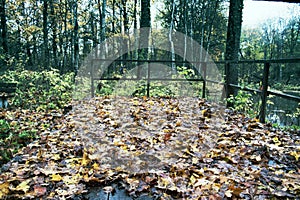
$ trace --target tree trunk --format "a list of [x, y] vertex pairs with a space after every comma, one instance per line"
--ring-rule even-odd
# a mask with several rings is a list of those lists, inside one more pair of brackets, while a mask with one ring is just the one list
[[[151, 24], [150, 4], [150, 0], [141, 0], [141, 15], [140, 26], [141, 30], [140, 31], [140, 47], [148, 47], [150, 30]], [[139, 52], [138, 58], [139, 60], [143, 59], [146, 60], [148, 57], [148, 48], [144, 48], [144, 49], [139, 48], [140, 51]], [[138, 78], [142, 77], [141, 76], [141, 68], [140, 64], [142, 63], [138, 63]]]
[[44, 69], [48, 69], [49, 67], [49, 57], [48, 40], [48, 9], [48, 0], [44, 0], [43, 5], [43, 34], [44, 50]]
[[172, 37], [172, 35], [174, 24], [174, 18], [175, 4], [174, 0], [172, 2], [172, 4], [171, 19], [169, 31], [169, 37], [168, 35], [169, 39], [170, 46], [171, 56], [171, 67], [173, 73], [175, 70], [175, 58], [174, 45]]
[[[126, 38], [125, 37], [124, 39], [124, 43], [127, 43], [121, 46], [123, 46], [123, 52], [127, 52], [127, 53], [123, 54], [123, 60], [127, 60], [128, 59], [128, 55], [129, 51], [128, 53], [128, 40], [126, 39], [127, 38], [129, 38], [129, 28], [127, 12], [127, 5], [126, 7], [127, 0], [123, 0], [121, 1], [122, 5], [123, 20], [124, 34], [126, 35]], [[127, 65], [130, 63], [125, 62], [125, 65]], [[122, 66], [121, 72], [122, 71], [124, 66]]]
[[53, 59], [53, 65], [56, 69], [58, 66], [57, 49], [57, 26], [56, 15], [55, 11], [54, 4], [53, 0], [51, 0], [50, 3], [51, 20], [52, 32], [53, 36], [52, 37], [52, 52], [53, 50], [52, 54], [54, 55], [52, 55]]
[[7, 33], [6, 15], [6, 7], [5, 9], [6, 4], [6, 0], [1, 0], [0, 8], [1, 28], [1, 35], [3, 52], [6, 53], [8, 52], [8, 48]]
[[[238, 59], [240, 43], [241, 30], [242, 20], [243, 0], [230, 0], [229, 17], [228, 21], [227, 38], [226, 45], [225, 60], [232, 61], [232, 60], [237, 61]], [[233, 95], [234, 96], [236, 96], [237, 92], [235, 88], [230, 86], [229, 84], [238, 84], [238, 65], [231, 63], [227, 65], [226, 65], [225, 69], [226, 83], [226, 98], [228, 98]], [[229, 107], [233, 105], [227, 104], [228, 108]]]
[[[136, 59], [137, 61], [138, 57], [138, 45], [139, 45], [138, 41], [137, 37], [138, 39], [137, 23], [137, 8], [138, 4], [137, 0], [134, 0], [134, 4], [133, 17], [134, 33], [134, 37], [137, 38], [133, 41], [135, 42], [134, 44], [135, 50], [133, 51], [131, 55], [132, 55], [132, 59]], [[135, 62], [134, 64], [134, 68], [135, 67], [139, 64]]]
[[[106, 0], [103, 0], [102, 2], [102, 6], [101, 21], [101, 41], [104, 41], [105, 40], [106, 28], [106, 20], [105, 22], [106, 14]], [[100, 5], [100, 0], [98, 2]]]
[[74, 68], [75, 76], [77, 75], [79, 64], [79, 49], [78, 32], [79, 29], [78, 24], [78, 18], [77, 14], [78, 2], [75, 0], [73, 3], [74, 8], [73, 13], [74, 17], [73, 21], [74, 19], [74, 37], [73, 35], [74, 39], [74, 64], [73, 62]]

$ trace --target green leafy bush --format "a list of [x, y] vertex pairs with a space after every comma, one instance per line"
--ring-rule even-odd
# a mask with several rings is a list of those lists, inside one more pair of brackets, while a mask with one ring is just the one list
[[8, 71], [0, 77], [2, 81], [9, 82], [14, 82], [18, 83], [16, 92], [15, 96], [11, 99], [12, 103], [12, 106], [24, 108], [29, 109], [44, 110], [60, 109], [62, 108], [71, 101], [72, 95], [74, 74], [70, 73], [61, 75], [58, 70], [52, 69], [53, 70], [40, 72], [34, 71], [25, 70], [19, 71]]
[[254, 103], [253, 96], [249, 93], [242, 90], [239, 90], [237, 95], [234, 97], [232, 96], [226, 100], [233, 105], [233, 109], [239, 112], [245, 113], [251, 117], [256, 117], [258, 113], [259, 107], [258, 103]]
[[5, 120], [1, 119], [0, 122], [0, 139], [2, 139], [6, 137], [9, 132], [10, 128], [10, 127], [9, 123]]

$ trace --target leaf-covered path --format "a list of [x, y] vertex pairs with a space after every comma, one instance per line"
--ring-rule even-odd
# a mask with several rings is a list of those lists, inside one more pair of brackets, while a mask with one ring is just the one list
[[[73, 110], [65, 116], [53, 115], [51, 119], [58, 118], [55, 122], [54, 128], [41, 131], [40, 138], [22, 149], [10, 162], [2, 166], [0, 177], [0, 199], [96, 199], [92, 194], [98, 193], [97, 199], [103, 199], [122, 188], [131, 199], [145, 195], [153, 199], [233, 199], [244, 199], [299, 198], [300, 194], [300, 134], [280, 131], [251, 119], [200, 99], [192, 98], [114, 98], [103, 97], [74, 103]], [[102, 190], [97, 193], [97, 188]]]

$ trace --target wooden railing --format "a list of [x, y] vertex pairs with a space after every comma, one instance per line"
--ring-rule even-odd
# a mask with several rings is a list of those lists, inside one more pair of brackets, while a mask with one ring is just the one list
[[216, 63], [228, 65], [235, 64], [264, 64], [263, 75], [261, 78], [262, 85], [260, 90], [251, 88], [243, 87], [229, 83], [225, 83], [226, 89], [226, 91], [230, 91], [228, 89], [229, 87], [233, 87], [242, 90], [259, 93], [261, 94], [261, 106], [260, 110], [259, 117], [260, 122], [265, 123], [266, 115], [266, 111], [267, 99], [269, 94], [295, 101], [300, 102], [300, 97], [276, 91], [268, 90], [269, 84], [269, 74], [271, 65], [281, 63], [281, 64], [292, 63], [299, 63], [300, 65], [300, 58], [295, 58], [297, 59], [287, 59], [265, 60], [253, 60], [231, 61], [226, 61], [216, 62]]
[[[94, 71], [94, 66], [93, 62], [97, 61], [98, 62], [112, 62], [116, 61], [126, 63], [146, 63], [148, 68], [147, 76], [145, 80], [147, 80], [147, 89], [146, 87], [147, 96], [150, 96], [150, 82], [153, 81], [199, 81], [203, 83], [202, 88], [202, 98], [206, 98], [206, 83], [208, 82], [217, 84], [221, 84], [225, 86], [225, 91], [229, 91], [228, 88], [232, 87], [237, 89], [261, 94], [261, 101], [262, 101], [260, 109], [259, 118], [260, 122], [265, 123], [266, 113], [267, 98], [269, 94], [295, 101], [300, 102], [300, 97], [276, 91], [268, 90], [269, 80], [269, 74], [272, 64], [276, 64], [281, 63], [281, 64], [292, 63], [300, 63], [300, 57], [295, 59], [288, 59], [266, 60], [250, 60], [228, 61], [206, 62], [195, 62], [181, 61], [159, 60], [134, 60], [130, 59], [126, 60], [115, 60], [99, 59], [95, 59], [92, 61], [91, 83], [91, 94], [93, 98], [95, 90], [94, 80], [120, 80], [120, 78], [114, 77], [95, 77], [93, 73]], [[225, 65], [250, 64], [264, 64], [263, 76], [261, 78], [262, 85], [261, 89], [256, 89], [233, 84], [226, 82], [225, 83], [207, 79], [206, 75], [206, 71], [207, 65], [212, 63], [227, 66]], [[185, 79], [179, 78], [151, 78], [150, 71], [150, 63], [178, 63], [182, 64], [187, 63], [194, 65], [201, 65], [202, 78], [189, 78]], [[139, 78], [122, 78], [122, 80], [132, 80], [130, 81], [138, 80], [142, 80]], [[194, 70], [198, 70], [197, 74], [200, 70], [195, 67]]]

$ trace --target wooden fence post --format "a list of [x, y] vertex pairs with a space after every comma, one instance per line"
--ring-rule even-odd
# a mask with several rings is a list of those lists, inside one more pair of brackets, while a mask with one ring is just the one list
[[151, 66], [150, 61], [147, 61], [147, 69], [148, 67], [147, 71], [148, 69], [147, 78], [147, 97], [151, 96], [150, 95], [150, 64]]
[[94, 79], [94, 63], [92, 59], [91, 64], [91, 73], [90, 71], [91, 75], [91, 97], [93, 98], [95, 96], [95, 92]]
[[262, 84], [262, 90], [261, 97], [262, 101], [260, 111], [259, 121], [262, 123], [265, 123], [266, 108], [266, 104], [268, 95], [268, 81], [269, 75], [270, 63], [268, 62], [267, 61], [264, 65], [263, 79]]
[[[229, 74], [228, 74], [230, 66], [230, 62], [225, 62], [225, 95], [226, 101], [229, 97], [230, 99], [230, 91], [229, 93], [230, 87], [230, 83]], [[232, 103], [231, 103], [227, 101], [226, 103], [226, 107], [228, 108], [233, 106]]]
[[202, 93], [202, 98], [204, 99], [206, 95], [205, 93], [206, 87], [206, 75], [207, 63], [205, 63], [207, 62], [203, 63], [203, 76], [202, 74], [203, 78], [203, 82]]

